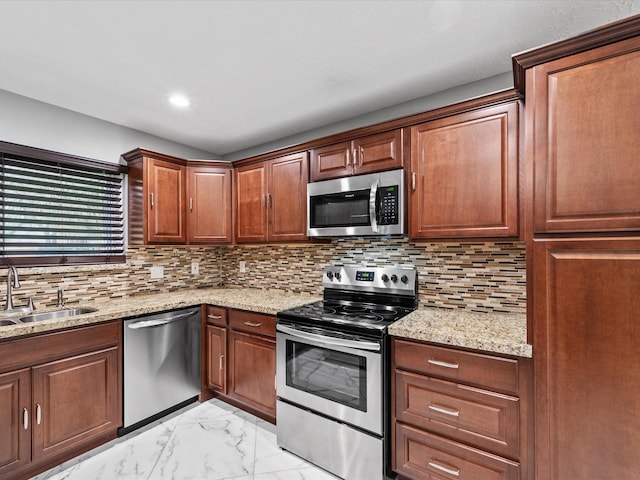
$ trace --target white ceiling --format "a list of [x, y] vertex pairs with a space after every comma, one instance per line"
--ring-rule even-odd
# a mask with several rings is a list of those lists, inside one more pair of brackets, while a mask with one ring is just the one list
[[[588, 1], [560, 0], [469, 0], [375, 1], [367, 0], [301, 1], [172, 1], [5, 1], [0, 1], [0, 88], [220, 155], [233, 152], [343, 120], [511, 70], [511, 55], [543, 44], [566, 38], [615, 20], [640, 13], [640, 0]], [[167, 103], [169, 94], [180, 91], [192, 99], [192, 106], [181, 112]]]

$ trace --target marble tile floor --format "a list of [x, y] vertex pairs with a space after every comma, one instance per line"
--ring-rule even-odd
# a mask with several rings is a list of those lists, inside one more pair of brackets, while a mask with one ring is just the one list
[[170, 417], [162, 419], [33, 478], [32, 480], [338, 480], [334, 476], [277, 447], [276, 442], [275, 426], [216, 399], [188, 407]]

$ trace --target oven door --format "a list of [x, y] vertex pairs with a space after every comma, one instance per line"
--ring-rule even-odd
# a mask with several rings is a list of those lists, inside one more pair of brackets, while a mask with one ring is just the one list
[[280, 321], [277, 326], [277, 359], [276, 366], [277, 394], [280, 399], [317, 412], [379, 435], [383, 435], [383, 353], [381, 340], [368, 341], [340, 332], [299, 325], [282, 324]]

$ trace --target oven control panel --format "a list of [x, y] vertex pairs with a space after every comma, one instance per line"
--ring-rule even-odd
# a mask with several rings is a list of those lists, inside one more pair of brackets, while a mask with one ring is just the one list
[[356, 290], [362, 291], [395, 293], [409, 295], [415, 295], [416, 289], [416, 279], [417, 277], [415, 267], [378, 267], [356, 266], [326, 266], [323, 270], [323, 287], [331, 289]]

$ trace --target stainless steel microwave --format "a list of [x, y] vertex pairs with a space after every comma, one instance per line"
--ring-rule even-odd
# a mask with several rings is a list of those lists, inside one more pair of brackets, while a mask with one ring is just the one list
[[404, 169], [347, 177], [311, 183], [307, 184], [307, 235], [312, 237], [339, 236], [405, 235], [405, 203], [406, 191]]

